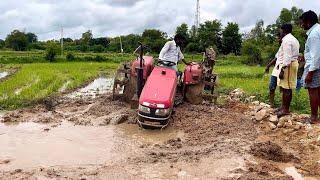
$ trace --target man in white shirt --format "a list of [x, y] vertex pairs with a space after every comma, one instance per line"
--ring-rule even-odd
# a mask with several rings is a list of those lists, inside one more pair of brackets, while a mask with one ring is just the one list
[[[269, 87], [269, 99], [271, 107], [274, 107], [275, 91], [277, 87], [277, 81], [279, 73], [280, 70], [279, 70], [281, 62], [279, 58], [278, 60], [278, 52], [277, 52], [274, 59], [267, 65], [265, 69], [265, 73], [269, 73], [269, 71], [270, 67], [274, 65], [274, 67], [270, 78]], [[282, 42], [282, 40], [279, 34], [278, 39], [280, 46]]]
[[297, 75], [299, 63], [298, 64], [299, 51], [300, 45], [298, 40], [291, 34], [292, 30], [292, 25], [290, 24], [284, 24], [283, 26], [282, 24], [280, 31], [280, 35], [282, 38], [282, 42], [278, 52], [278, 58], [281, 63], [280, 66], [280, 71], [278, 80], [278, 84], [281, 89], [282, 93], [282, 105], [279, 112], [277, 113], [278, 117], [281, 117], [290, 114], [289, 110], [292, 98], [292, 90], [296, 88], [297, 80]]
[[185, 64], [189, 64], [184, 60], [184, 56], [181, 51], [181, 47], [183, 46], [184, 42], [185, 41], [183, 36], [180, 34], [176, 34], [174, 38], [174, 40], [170, 41], [167, 42], [162, 49], [159, 55], [159, 60], [171, 62], [172, 62], [176, 65], [174, 65], [170, 67], [174, 69], [178, 72], [177, 65], [180, 60], [184, 62]]

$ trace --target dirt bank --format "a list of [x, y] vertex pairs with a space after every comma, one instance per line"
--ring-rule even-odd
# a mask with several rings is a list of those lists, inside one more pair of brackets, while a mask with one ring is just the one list
[[[119, 101], [111, 101], [110, 95], [106, 94], [91, 98], [71, 98], [65, 97], [49, 100], [45, 103], [32, 108], [23, 109], [8, 113], [1, 118], [4, 132], [11, 135], [12, 141], [7, 143], [10, 157], [4, 156], [7, 152], [0, 152], [0, 179], [26, 178], [31, 179], [42, 178], [71, 179], [177, 179], [266, 179], [293, 179], [285, 169], [294, 166], [301, 175], [316, 178], [320, 176], [320, 158], [319, 143], [309, 136], [318, 136], [319, 132], [317, 128], [310, 130], [303, 128], [298, 130], [282, 129], [270, 130], [266, 122], [259, 123], [252, 121], [247, 112], [251, 111], [247, 104], [232, 101], [222, 106], [217, 106], [212, 104], [194, 105], [185, 103], [177, 108], [172, 121], [168, 129], [162, 131], [158, 130], [152, 131], [139, 129], [136, 123], [136, 110], [131, 110], [127, 104]], [[26, 141], [39, 141], [45, 143], [56, 142], [50, 149], [58, 149], [65, 148], [60, 144], [76, 143], [63, 153], [52, 155], [58, 157], [68, 156], [65, 161], [48, 159], [31, 164], [25, 163], [24, 168], [13, 165], [34, 160], [23, 157], [26, 150], [21, 152], [12, 143], [17, 143], [13, 137], [18, 137], [14, 134], [24, 132], [28, 129], [20, 128], [13, 129], [8, 125], [24, 122], [41, 124], [41, 127], [34, 129], [35, 135], [28, 134], [20, 135]], [[39, 144], [39, 149], [33, 149], [33, 153], [38, 153], [50, 157], [50, 153]], [[70, 143], [66, 143], [66, 139], [62, 140], [58, 137], [66, 137]], [[101, 144], [102, 139], [107, 139], [106, 143]], [[94, 152], [101, 155], [93, 156]], [[24, 146], [28, 149], [29, 143]], [[107, 149], [107, 153], [101, 149]], [[75, 153], [74, 158], [71, 153]], [[74, 146], [79, 148], [73, 149]]]

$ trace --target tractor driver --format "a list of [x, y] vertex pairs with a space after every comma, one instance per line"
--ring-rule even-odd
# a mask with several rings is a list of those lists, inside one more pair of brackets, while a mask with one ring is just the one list
[[174, 40], [170, 41], [167, 42], [162, 49], [159, 55], [159, 60], [173, 62], [175, 63], [175, 65], [170, 67], [172, 68], [178, 72], [178, 70], [177, 65], [180, 60], [187, 65], [189, 64], [184, 60], [184, 56], [181, 51], [182, 46], [183, 47], [185, 40], [185, 38], [180, 34], [176, 34], [174, 38]]

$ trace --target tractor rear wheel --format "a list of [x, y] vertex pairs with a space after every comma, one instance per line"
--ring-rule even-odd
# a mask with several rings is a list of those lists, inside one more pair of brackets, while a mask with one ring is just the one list
[[137, 79], [134, 77], [130, 77], [128, 83], [124, 86], [124, 90], [123, 92], [124, 98], [126, 102], [130, 102], [135, 94], [136, 93]]
[[202, 94], [204, 89], [204, 84], [202, 83], [198, 83], [200, 84], [192, 85], [188, 85], [186, 88], [185, 97], [187, 101], [188, 102], [192, 104], [201, 104], [203, 102], [203, 98]]

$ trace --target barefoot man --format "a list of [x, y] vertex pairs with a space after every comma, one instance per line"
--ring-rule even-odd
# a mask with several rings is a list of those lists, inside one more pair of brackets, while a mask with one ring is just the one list
[[282, 38], [282, 42], [278, 52], [278, 57], [281, 63], [280, 66], [280, 71], [278, 80], [278, 84], [281, 89], [282, 93], [282, 105], [280, 110], [277, 114], [278, 117], [281, 117], [290, 114], [289, 110], [292, 98], [292, 90], [296, 88], [297, 80], [297, 74], [299, 63], [298, 65], [299, 50], [300, 46], [298, 40], [291, 34], [292, 30], [292, 25], [290, 24], [284, 24], [283, 26], [282, 24], [280, 31], [280, 35]]
[[318, 17], [316, 13], [312, 11], [307, 11], [302, 16], [302, 26], [307, 32], [308, 37], [305, 46], [305, 52], [304, 57], [306, 62], [305, 67], [304, 73], [302, 79], [304, 87], [308, 89], [311, 109], [311, 116], [308, 122], [313, 123], [320, 124], [318, 117], [318, 110], [320, 103], [320, 26], [318, 22]]

